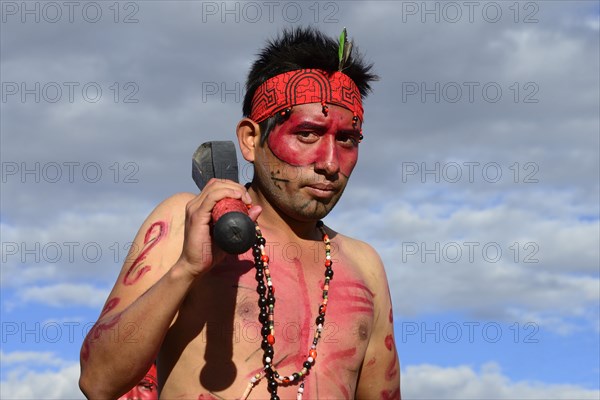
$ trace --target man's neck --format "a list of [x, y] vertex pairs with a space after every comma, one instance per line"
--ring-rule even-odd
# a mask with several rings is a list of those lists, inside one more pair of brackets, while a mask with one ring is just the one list
[[320, 240], [320, 235], [316, 227], [316, 221], [300, 221], [292, 218], [285, 214], [280, 210], [272, 205], [264, 196], [260, 190], [256, 185], [251, 185], [248, 191], [253, 201], [253, 205], [259, 205], [262, 209], [258, 222], [261, 228], [268, 231], [276, 231], [291, 239], [314, 240]]

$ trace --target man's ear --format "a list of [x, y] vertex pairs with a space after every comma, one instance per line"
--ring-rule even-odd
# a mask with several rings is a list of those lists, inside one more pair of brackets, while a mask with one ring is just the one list
[[245, 160], [249, 162], [253, 162], [255, 158], [255, 149], [259, 146], [261, 133], [258, 124], [249, 118], [244, 118], [237, 124], [236, 132], [241, 152]]

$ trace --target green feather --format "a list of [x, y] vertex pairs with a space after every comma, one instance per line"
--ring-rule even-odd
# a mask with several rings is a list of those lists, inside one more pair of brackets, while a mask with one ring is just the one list
[[346, 29], [344, 26], [343, 30], [340, 35], [339, 40], [338, 56], [339, 62], [339, 70], [341, 70], [343, 66], [344, 62], [344, 51], [347, 45], [346, 43], [346, 39], [347, 35]]

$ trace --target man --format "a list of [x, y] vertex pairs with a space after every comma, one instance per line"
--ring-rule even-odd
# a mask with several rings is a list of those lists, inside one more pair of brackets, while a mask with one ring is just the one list
[[[254, 178], [247, 188], [231, 181], [211, 180], [199, 195], [178, 194], [161, 203], [142, 225], [133, 247], [139, 250], [126, 262], [98, 320], [82, 347], [80, 388], [90, 398], [116, 398], [135, 384], [157, 357], [161, 398], [170, 399], [298, 398], [317, 399], [400, 399], [399, 367], [393, 336], [392, 309], [384, 268], [376, 252], [365, 243], [347, 237], [318, 222], [329, 213], [339, 199], [357, 161], [363, 115], [361, 100], [370, 90], [369, 82], [376, 78], [358, 56], [351, 55], [346, 44], [338, 54], [338, 43], [313, 29], [295, 29], [268, 44], [250, 70], [243, 110], [245, 117], [237, 125], [237, 137], [243, 157], [254, 165]], [[225, 198], [240, 199], [249, 206], [249, 215], [257, 224], [257, 243], [253, 249], [239, 256], [225, 255], [212, 241], [210, 234], [211, 211], [217, 202]]]

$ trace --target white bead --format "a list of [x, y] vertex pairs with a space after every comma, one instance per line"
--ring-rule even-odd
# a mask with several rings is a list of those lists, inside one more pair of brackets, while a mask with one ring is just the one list
[[331, 256], [329, 255], [327, 255], [326, 258], [326, 260], [331, 260]]
[[265, 360], [268, 364], [269, 363], [271, 362], [271, 358], [270, 357], [266, 357]]
[[304, 392], [304, 388], [303, 387], [299, 387], [298, 389], [298, 393], [303, 393]]
[[307, 360], [309, 363], [313, 363], [314, 362], [314, 358], [309, 356], [307, 359]]
[[293, 379], [295, 379], [293, 375], [291, 375], [289, 377], [289, 381], [291, 382], [295, 380]]

